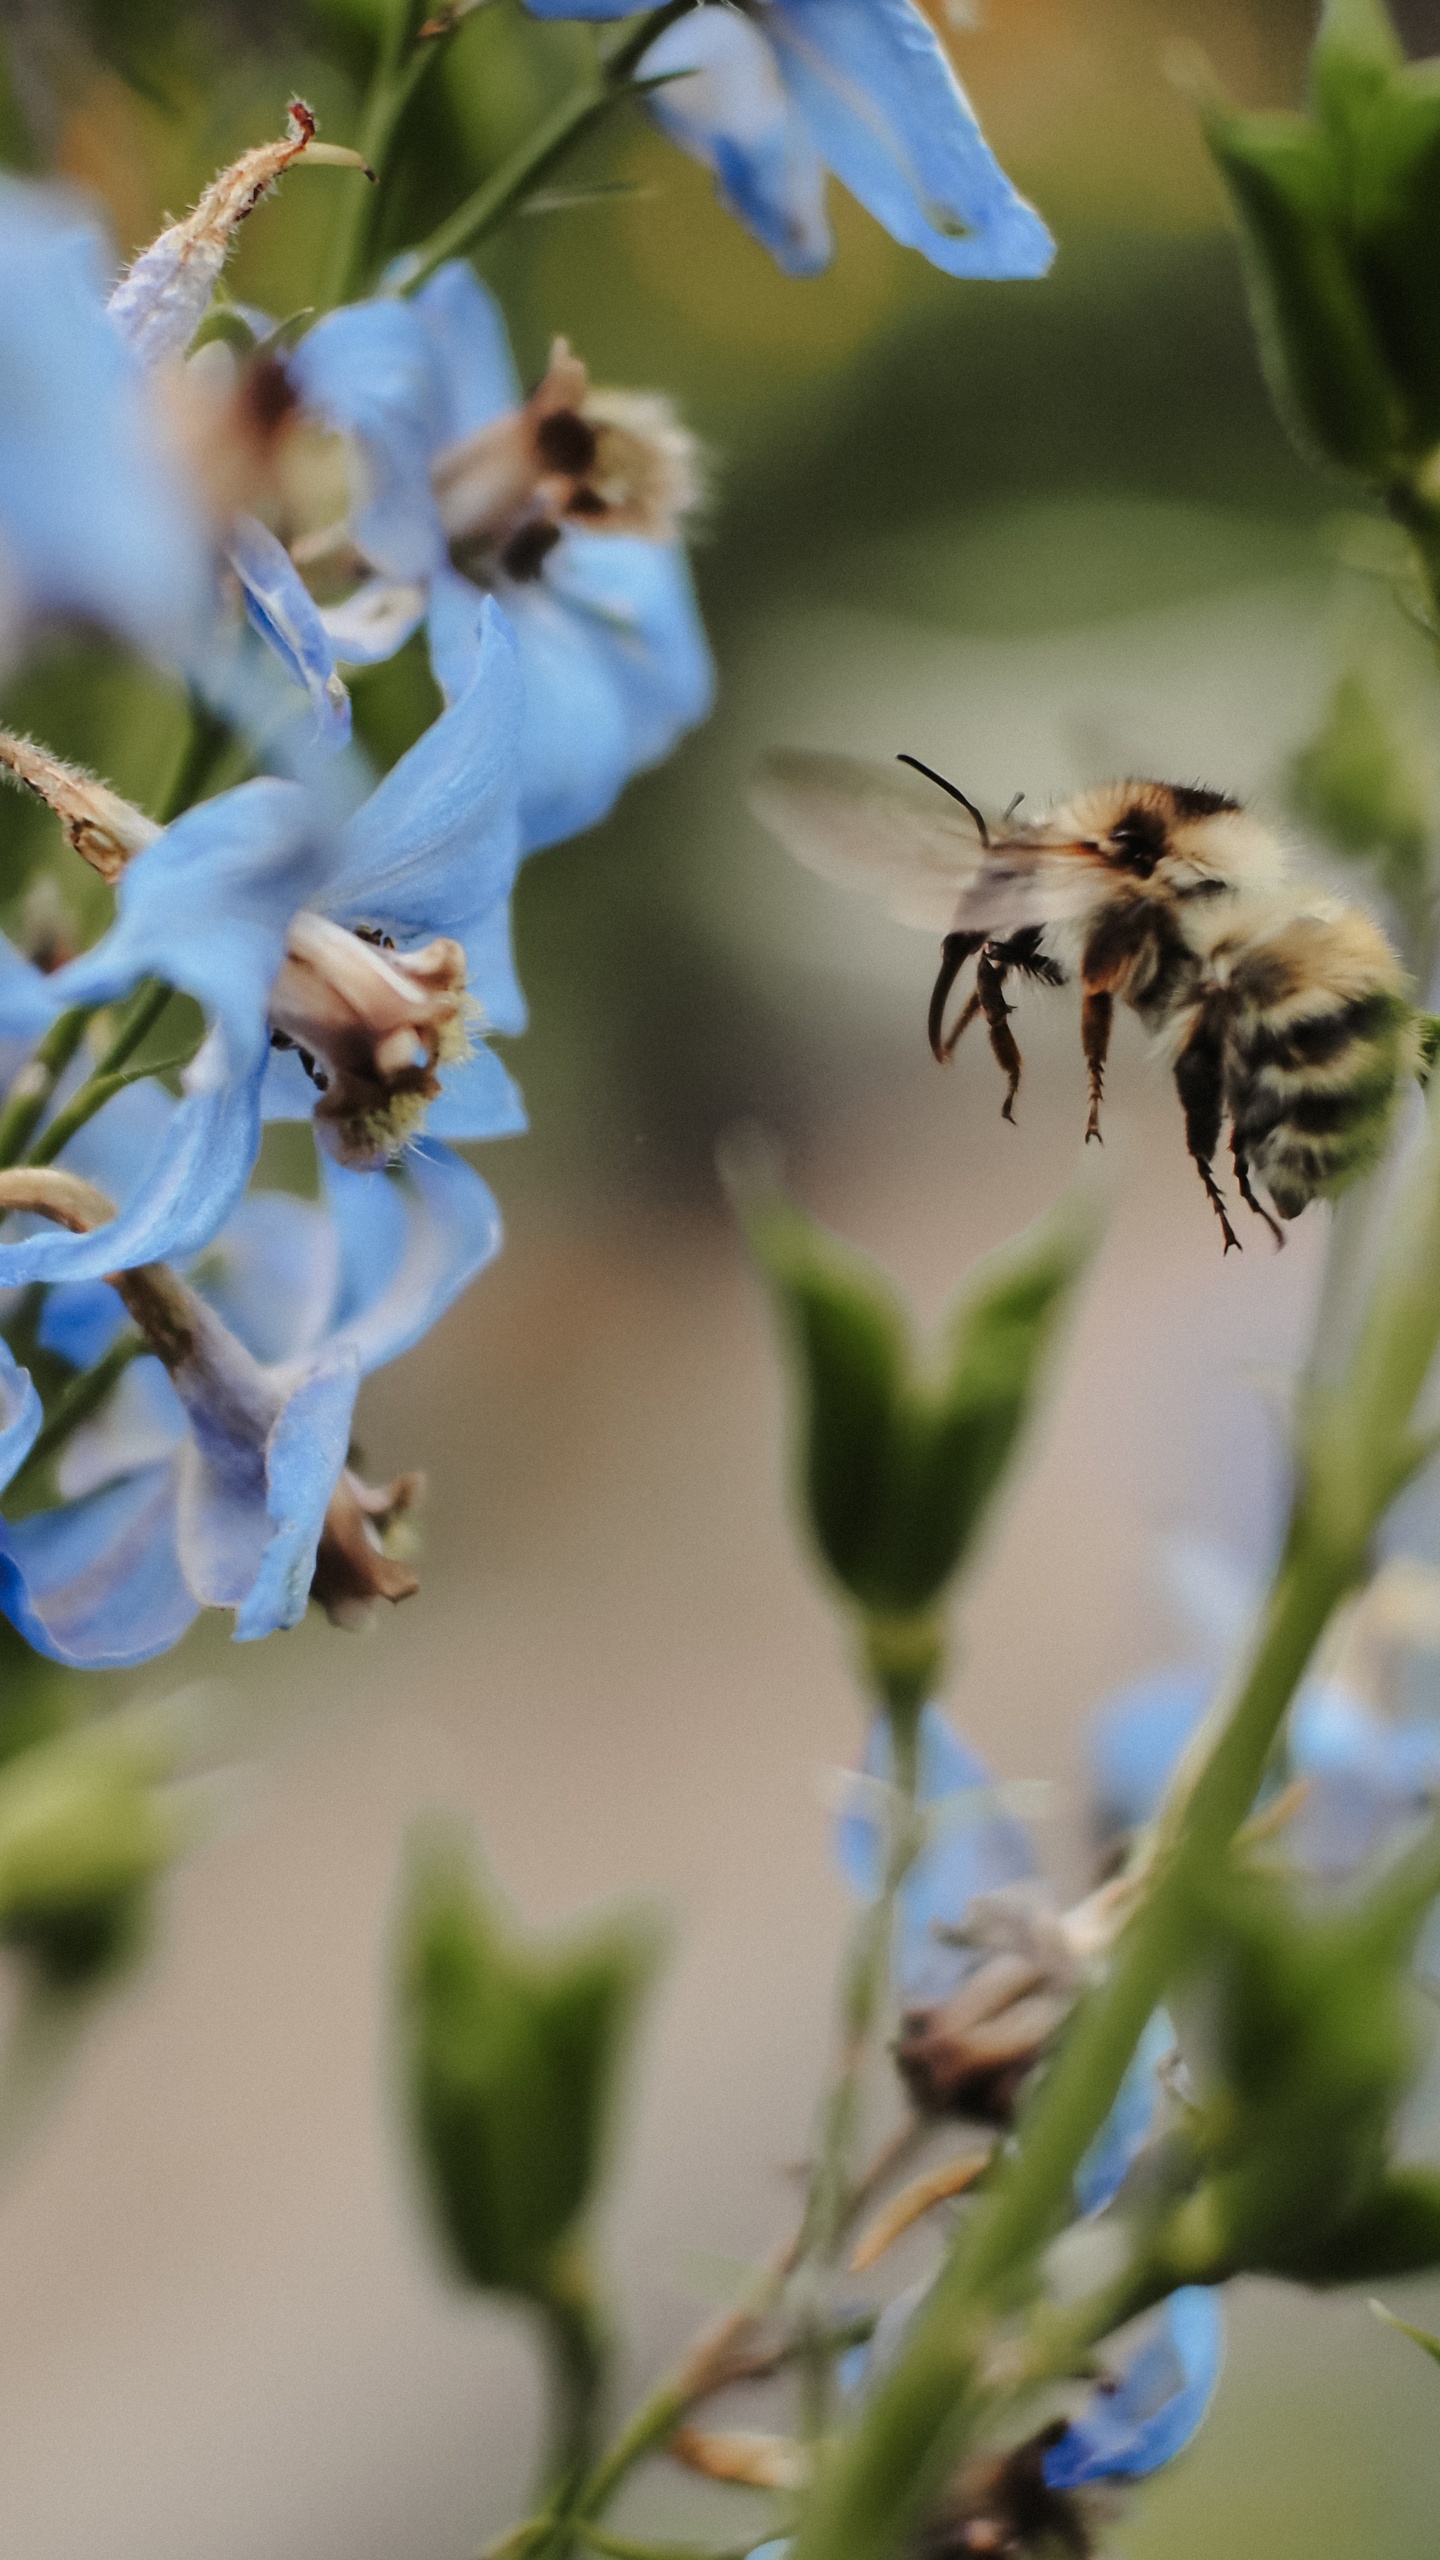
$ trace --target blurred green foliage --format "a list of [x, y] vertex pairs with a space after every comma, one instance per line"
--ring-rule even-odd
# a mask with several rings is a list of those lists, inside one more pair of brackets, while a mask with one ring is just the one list
[[437, 2223], [456, 2269], [472, 2284], [548, 2303], [573, 2293], [576, 2232], [601, 2175], [615, 2071], [655, 1949], [635, 1923], [616, 1924], [560, 1948], [522, 1945], [454, 1843], [428, 1845], [414, 1861], [402, 1919], [399, 1998], [406, 2082], [421, 2161]]

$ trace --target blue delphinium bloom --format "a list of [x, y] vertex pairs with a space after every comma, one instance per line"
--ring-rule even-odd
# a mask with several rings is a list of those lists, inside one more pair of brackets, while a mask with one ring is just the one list
[[[912, 0], [752, 0], [748, 8], [704, 4], [666, 29], [643, 55], [636, 77], [664, 81], [649, 97], [650, 113], [679, 146], [712, 171], [721, 199], [791, 275], [814, 274], [828, 263], [834, 248], [825, 209], [825, 173], [829, 169], [890, 234], [954, 276], [994, 278], [1042, 275], [1054, 256], [1051, 236], [994, 159], [936, 34]], [[547, 18], [611, 19], [632, 14], [631, 0], [525, 0], [532, 13]]]
[[[1284, 1825], [1288, 1858], [1300, 1872], [1316, 1880], [1343, 1882], [1440, 1797], [1440, 1728], [1425, 1720], [1389, 1721], [1333, 1680], [1313, 1680], [1302, 1688], [1291, 1711], [1286, 1742], [1286, 1775], [1304, 1781], [1304, 1792]], [[1215, 1687], [1213, 1676], [1199, 1669], [1175, 1669], [1131, 1684], [1102, 1706], [1091, 1723], [1090, 1756], [1097, 1813], [1107, 1835], [1131, 1831], [1154, 1817], [1185, 1745], [1198, 1727]]]
[[104, 315], [106, 248], [96, 231], [65, 201], [17, 180], [0, 179], [0, 626], [32, 618], [70, 617], [100, 625], [149, 654], [183, 666], [197, 661], [219, 608], [211, 539], [202, 506], [176, 455], [167, 449], [138, 363]]
[[[424, 620], [434, 674], [449, 699], [471, 680], [486, 592], [499, 599], [514, 635], [525, 695], [520, 747], [522, 848], [529, 852], [596, 823], [634, 773], [661, 760], [711, 705], [713, 673], [666, 487], [667, 461], [684, 467], [674, 426], [649, 402], [636, 427], [633, 402], [585, 398], [585, 372], [562, 346], [540, 391], [524, 402], [497, 304], [465, 264], [444, 266], [412, 300], [378, 299], [326, 314], [294, 352], [290, 373], [309, 408], [356, 439], [368, 483], [349, 530], [371, 576], [324, 616], [338, 658], [356, 664], [386, 658]], [[620, 440], [644, 486], [618, 507], [587, 476], [605, 439]]]
[[[112, 1005], [155, 978], [196, 998], [209, 1027], [162, 1145], [126, 1167], [113, 1220], [83, 1236], [46, 1229], [0, 1244], [0, 1287], [90, 1278], [199, 1251], [238, 1202], [258, 1152], [262, 1116], [310, 1116], [330, 1153], [353, 1167], [383, 1162], [414, 1134], [432, 1098], [431, 1131], [453, 1139], [495, 1137], [524, 1124], [519, 1096], [497, 1057], [469, 1032], [515, 1028], [523, 1016], [509, 951], [506, 908], [517, 857], [514, 752], [520, 712], [513, 646], [492, 605], [479, 672], [469, 689], [342, 824], [319, 796], [294, 782], [260, 779], [197, 805], [133, 856], [121, 879], [116, 921], [89, 953], [44, 978], [8, 948], [0, 955], [0, 1039], [24, 1040], [67, 1007]], [[271, 1049], [275, 1031], [310, 1059], [310, 1070]]]
[[[346, 1467], [352, 1411], [360, 1379], [409, 1349], [495, 1253], [499, 1219], [489, 1190], [458, 1155], [431, 1143], [410, 1152], [401, 1178], [326, 1170], [323, 1202], [270, 1193], [249, 1196], [184, 1276], [165, 1281], [166, 1361], [144, 1352], [125, 1369], [104, 1408], [66, 1442], [54, 1470], [62, 1504], [0, 1525], [0, 1607], [37, 1650], [90, 1669], [135, 1663], [173, 1646], [203, 1606], [231, 1607], [242, 1641], [297, 1623], [312, 1592], [342, 1621], [376, 1597], [401, 1598], [416, 1584], [371, 1541], [370, 1522], [405, 1507], [407, 1483], [373, 1494]], [[76, 1142], [88, 1179], [117, 1184], [161, 1144], [176, 1109], [156, 1085], [121, 1094]], [[58, 1287], [47, 1298], [38, 1339], [44, 1349], [88, 1368], [127, 1330], [126, 1306], [103, 1282]], [[9, 1483], [32, 1447], [42, 1417], [31, 1379], [0, 1344], [0, 1478]]]
[[[984, 2101], [992, 2081], [1003, 2102], [1014, 2090], [1071, 2003], [1080, 1978], [1080, 1962], [1065, 1946], [1061, 1924], [1043, 1888], [1039, 1863], [1025, 1826], [1002, 1806], [991, 1772], [957, 1737], [933, 1703], [922, 1712], [916, 1798], [926, 1817], [926, 1839], [899, 1891], [891, 1974], [906, 2025], [896, 2054], [911, 2086], [947, 2086], [946, 2049], [955, 2046], [957, 2088]], [[1158, 2011], [1143, 2036], [1110, 2114], [1076, 2172], [1076, 2200], [1082, 2213], [1097, 2214], [1113, 2199], [1154, 2128], [1161, 2100], [1161, 2069], [1175, 2043], [1166, 2013]], [[837, 1855], [856, 1892], [873, 1899], [880, 1885], [881, 1837], [873, 1791], [889, 1782], [892, 1761], [888, 1721], [873, 1723], [857, 1799], [841, 1815], [836, 1827]], [[997, 1922], [1009, 1906], [1016, 1925], [997, 1942]], [[986, 1924], [967, 1942], [964, 1932], [983, 1912]], [[1031, 1953], [1017, 1968], [1014, 1956], [1022, 1943]]]
[[1224, 2319], [1216, 2293], [1208, 2288], [1188, 2285], [1174, 2292], [1138, 2326], [1133, 2345], [1116, 2372], [1100, 2384], [1043, 2457], [1043, 2476], [1049, 2489], [1067, 2491], [1103, 2482], [1146, 2477], [1176, 2457], [1193, 2438], [1206, 2412], [1219, 2378], [1224, 2348]]

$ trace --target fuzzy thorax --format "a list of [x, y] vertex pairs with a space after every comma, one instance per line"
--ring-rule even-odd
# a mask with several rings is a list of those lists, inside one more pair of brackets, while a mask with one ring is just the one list
[[390, 1159], [419, 1131], [427, 1104], [440, 1092], [438, 1068], [461, 1060], [470, 1052], [469, 1022], [476, 1010], [465, 989], [466, 959], [460, 943], [440, 936], [418, 950], [399, 953], [310, 911], [301, 911], [288, 928], [285, 960], [270, 995], [270, 1018], [277, 1045], [295, 1047], [322, 1092], [315, 1112], [316, 1136], [335, 1160], [357, 1169], [375, 1168]]

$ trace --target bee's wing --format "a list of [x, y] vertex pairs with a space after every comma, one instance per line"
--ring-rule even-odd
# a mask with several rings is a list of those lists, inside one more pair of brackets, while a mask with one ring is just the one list
[[1094, 897], [1094, 880], [1084, 848], [1056, 841], [1051, 831], [1018, 832], [986, 844], [976, 823], [932, 783], [898, 763], [890, 767], [836, 754], [779, 749], [764, 759], [750, 805], [797, 859], [829, 881], [876, 897], [897, 920], [943, 935], [953, 929], [1003, 935], [1077, 916]]

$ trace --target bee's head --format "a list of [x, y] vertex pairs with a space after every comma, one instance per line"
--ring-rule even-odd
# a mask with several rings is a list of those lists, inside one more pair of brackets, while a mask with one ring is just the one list
[[1228, 890], [1270, 891], [1279, 885], [1284, 860], [1277, 840], [1230, 797], [1205, 787], [1129, 780], [1094, 787], [1082, 794], [1052, 822], [1119, 876], [1184, 897], [1201, 897]]

